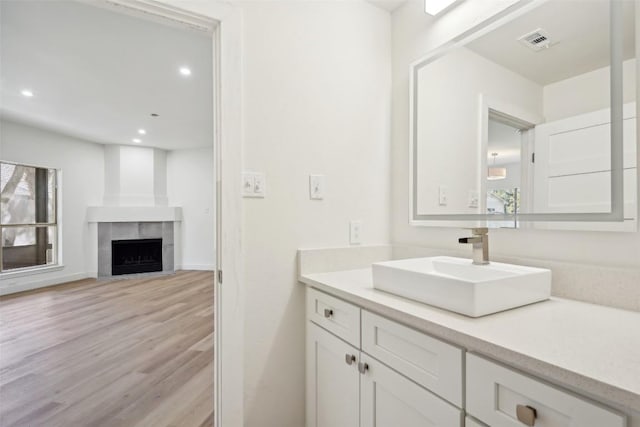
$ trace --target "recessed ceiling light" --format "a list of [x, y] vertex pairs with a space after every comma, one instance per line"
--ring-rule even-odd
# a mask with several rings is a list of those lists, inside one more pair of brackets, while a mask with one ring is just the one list
[[145, 135], [146, 134], [146, 130], [141, 128], [142, 129], [138, 129], [138, 133], [141, 135]]
[[33, 91], [29, 89], [23, 89], [21, 92], [22, 95], [26, 97], [33, 97], [34, 95]]
[[191, 69], [187, 67], [181, 67], [179, 70], [180, 74], [184, 76], [190, 76], [191, 74]]
[[142, 140], [138, 138], [134, 138], [131, 140], [135, 143], [141, 143], [142, 141]]
[[434, 16], [441, 12], [457, 1], [458, 0], [425, 0], [425, 11], [426, 13]]

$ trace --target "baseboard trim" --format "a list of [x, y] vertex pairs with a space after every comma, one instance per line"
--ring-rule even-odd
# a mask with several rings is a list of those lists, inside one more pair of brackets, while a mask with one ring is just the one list
[[[0, 285], [0, 296], [33, 290], [46, 287], [53, 286], [84, 279], [89, 278], [91, 274], [83, 272], [69, 275], [50, 278], [22, 283], [5, 285], [4, 284]], [[8, 279], [6, 282], [10, 282]]]
[[208, 271], [214, 271], [216, 270], [215, 265], [209, 264], [183, 264], [185, 265], [178, 266], [177, 265], [176, 270], [189, 270]]

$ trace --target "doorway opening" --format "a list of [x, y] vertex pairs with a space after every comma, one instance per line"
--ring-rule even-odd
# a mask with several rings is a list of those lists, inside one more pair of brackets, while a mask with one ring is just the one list
[[486, 213], [500, 215], [514, 215], [514, 221], [491, 221], [492, 227], [518, 228], [517, 214], [522, 211], [524, 202], [522, 189], [527, 180], [528, 172], [528, 163], [525, 158], [528, 151], [527, 146], [530, 135], [534, 128], [529, 124], [492, 110], [489, 114], [487, 155], [486, 194]]
[[[67, 424], [88, 425], [110, 416], [131, 425], [158, 418], [154, 425], [215, 425], [217, 375], [216, 290], [218, 207], [217, 194], [218, 160], [215, 128], [217, 79], [215, 20], [139, 1], [83, 2], [67, 1], [2, 2], [2, 102], [3, 159], [52, 169], [65, 178], [60, 187], [58, 258], [57, 271], [66, 271], [69, 277], [87, 279], [27, 294], [16, 294], [0, 302], [0, 309], [18, 313], [44, 299], [63, 315], [65, 320], [41, 318], [37, 328], [59, 337], [59, 327], [68, 332], [56, 348], [66, 349], [75, 356], [60, 360], [57, 369], [46, 374], [37, 371], [48, 366], [39, 356], [55, 362], [57, 353], [45, 352], [29, 339], [29, 319], [18, 316], [10, 319], [25, 341], [14, 353], [0, 355], [0, 368], [9, 367], [18, 358], [29, 358], [30, 375], [48, 378], [28, 402], [17, 399], [0, 401], [0, 419], [7, 423], [55, 423], [63, 418]], [[48, 404], [59, 389], [73, 389], [64, 404]], [[78, 343], [94, 352], [71, 349]], [[145, 276], [126, 276], [150, 271], [161, 272]], [[96, 304], [72, 304], [76, 301], [94, 301]], [[55, 290], [57, 301], [46, 296]], [[96, 409], [91, 411], [77, 411], [80, 407]], [[133, 249], [130, 241], [137, 240], [138, 247]], [[18, 355], [18, 349], [34, 352]], [[161, 391], [162, 399], [150, 399]], [[123, 397], [114, 401], [113, 393]]]
[[487, 225], [492, 228], [517, 228], [522, 226], [518, 219], [518, 214], [527, 211], [531, 203], [532, 177], [533, 169], [532, 164], [534, 149], [535, 120], [523, 119], [510, 110], [518, 110], [502, 105], [501, 109], [486, 105], [485, 119], [482, 123], [484, 137], [481, 142], [481, 187], [485, 196], [481, 202], [481, 209], [485, 214], [498, 216], [509, 215], [513, 216], [513, 220], [488, 220]]

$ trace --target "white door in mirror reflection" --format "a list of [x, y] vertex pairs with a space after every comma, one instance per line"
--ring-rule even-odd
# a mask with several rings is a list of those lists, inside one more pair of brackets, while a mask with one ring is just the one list
[[[536, 127], [535, 147], [536, 159], [534, 166], [533, 203], [535, 212], [609, 212], [611, 208], [611, 148], [610, 109], [597, 111], [545, 123]], [[625, 221], [635, 221], [637, 212], [636, 202], [636, 103], [624, 104], [623, 127], [624, 165]], [[618, 228], [624, 228], [625, 224], [618, 224]]]

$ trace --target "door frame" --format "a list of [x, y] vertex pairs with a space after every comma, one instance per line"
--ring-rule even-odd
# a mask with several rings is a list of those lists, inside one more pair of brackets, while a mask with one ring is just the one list
[[216, 215], [216, 265], [214, 303], [214, 427], [241, 427], [244, 422], [244, 289], [241, 238], [242, 225], [241, 172], [243, 134], [242, 129], [242, 19], [241, 10], [228, 2], [209, 0], [78, 0], [94, 5], [163, 22], [169, 21], [210, 33], [213, 44], [213, 139], [215, 176], [214, 195]]

